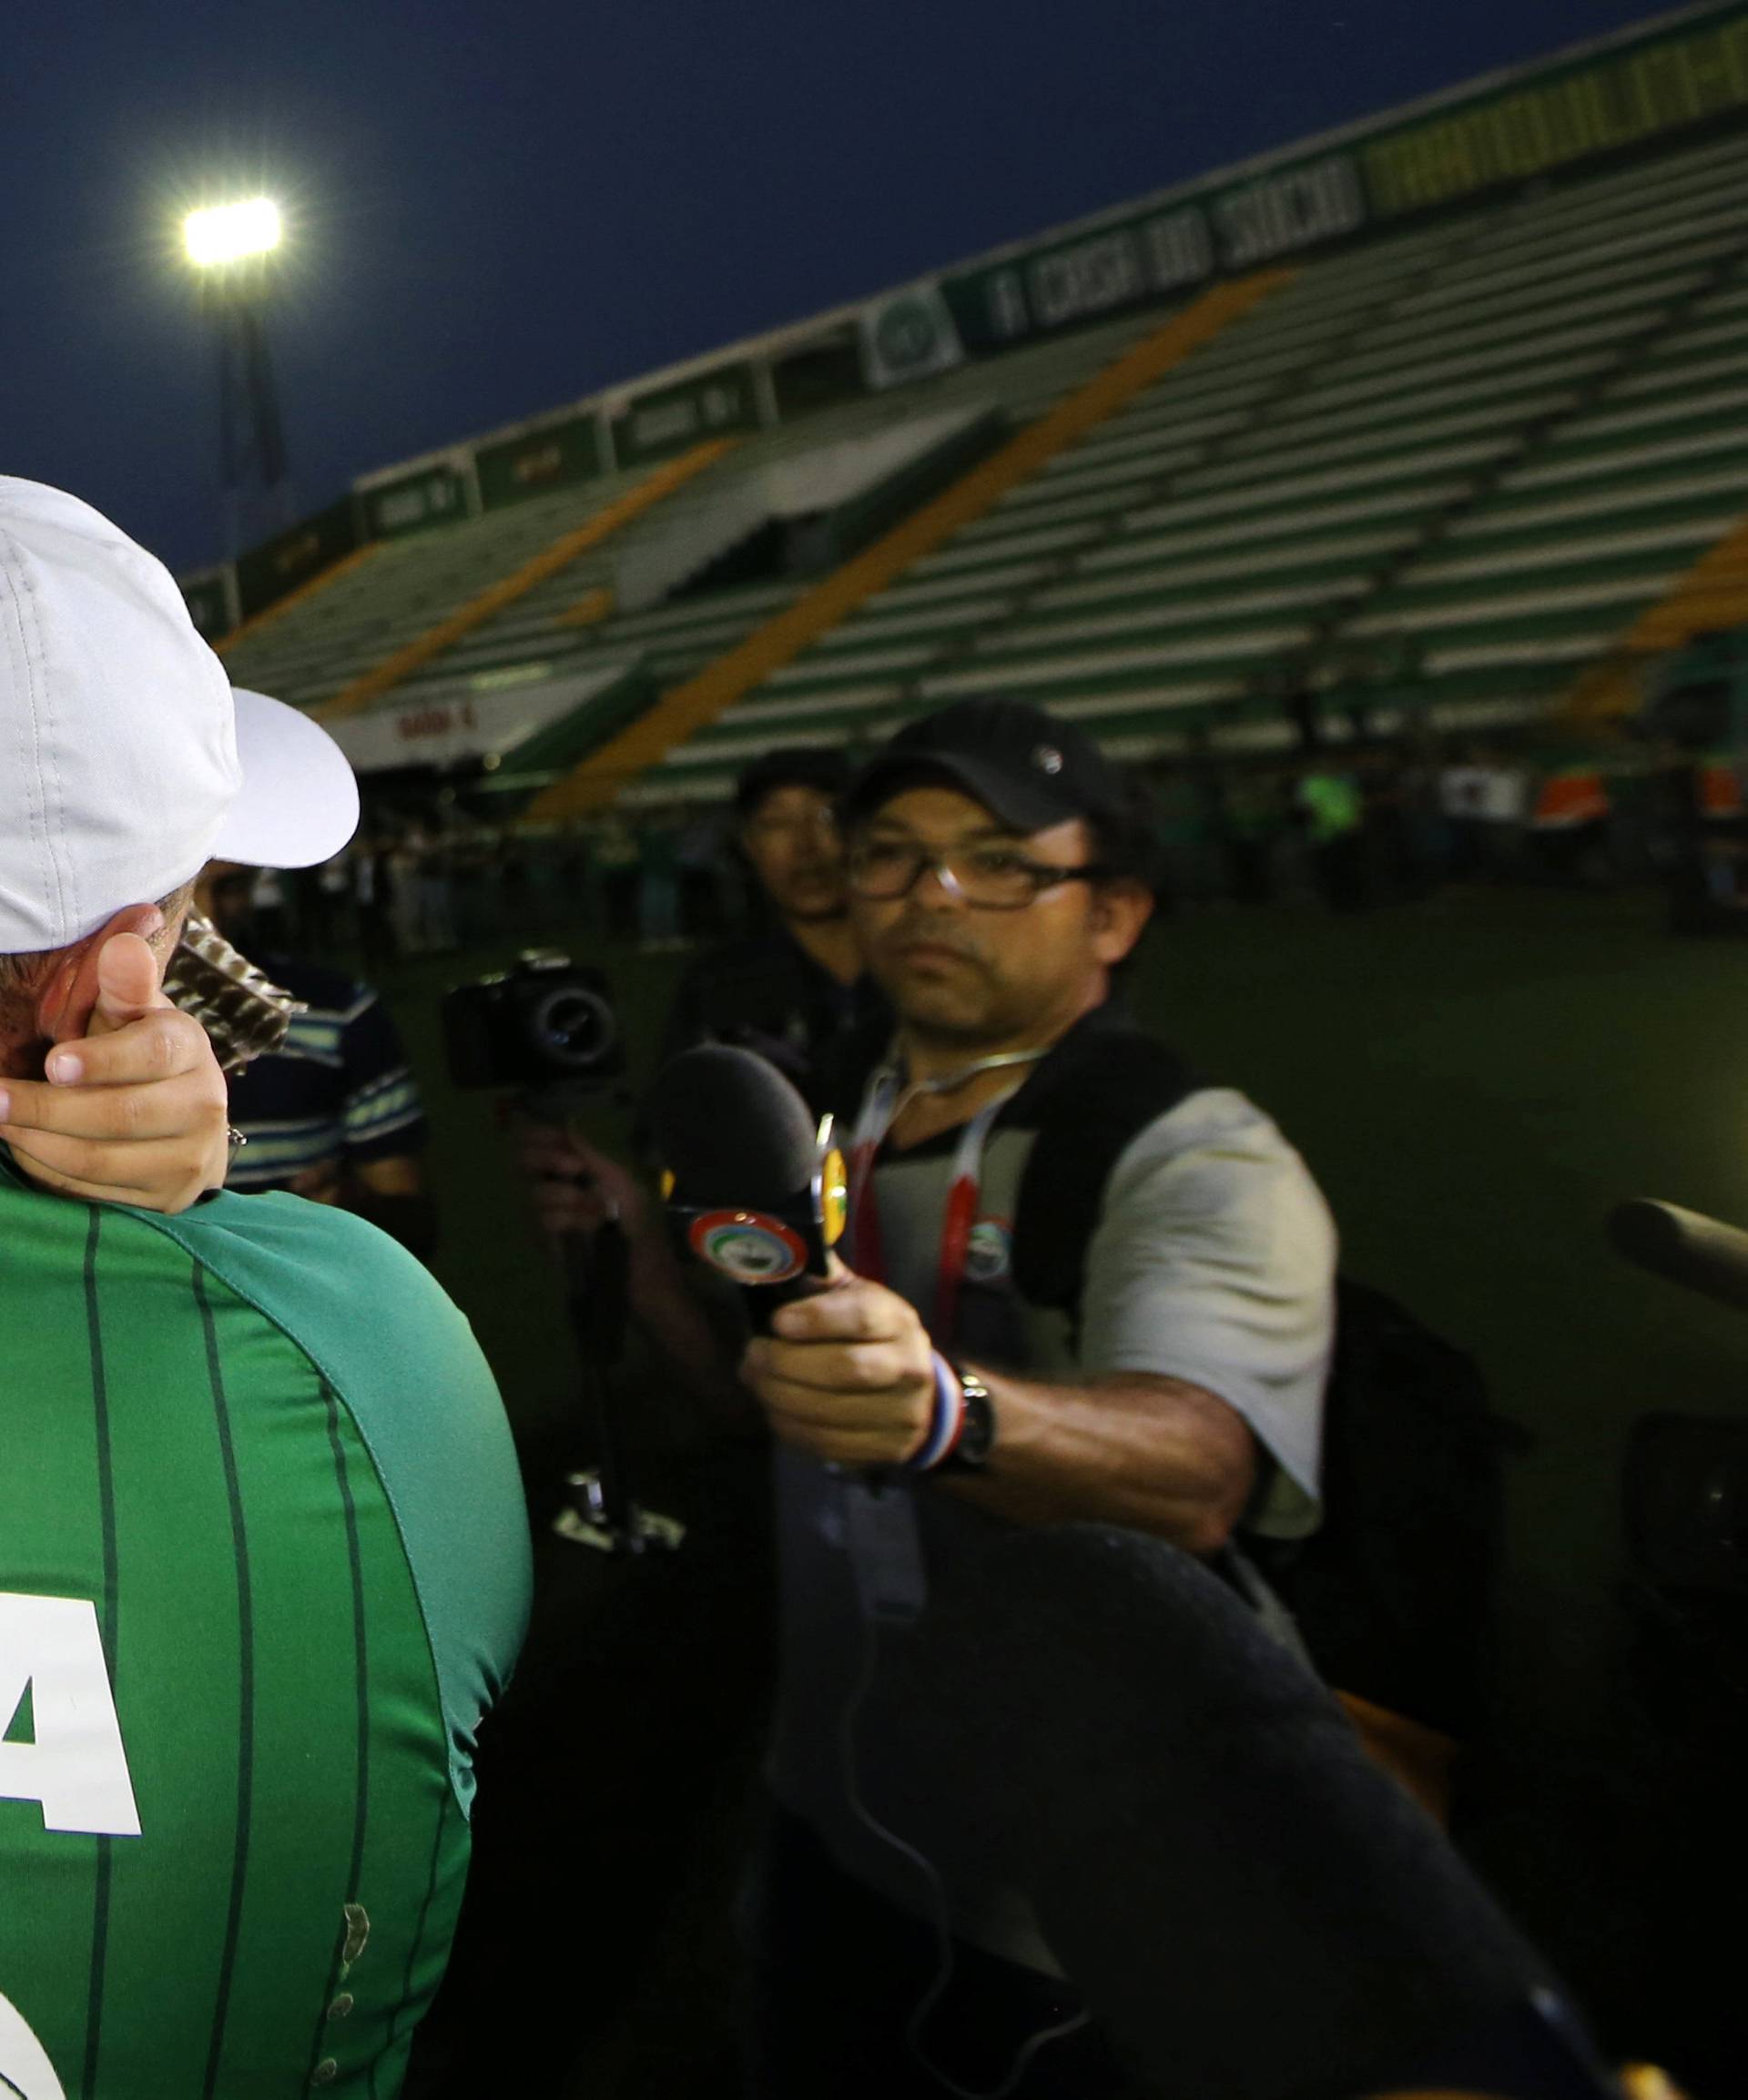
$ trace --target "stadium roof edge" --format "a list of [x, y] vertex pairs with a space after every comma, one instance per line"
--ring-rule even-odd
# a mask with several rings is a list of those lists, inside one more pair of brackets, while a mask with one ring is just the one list
[[1682, 22], [1734, 11], [1742, 0], [1691, 0], [1688, 5], [1650, 13], [1640, 20], [1604, 35], [1558, 46], [1538, 56], [1522, 59], [1335, 128], [1282, 143], [1248, 158], [1203, 172], [1061, 224], [1022, 235], [998, 247], [931, 267], [926, 276], [946, 276], [993, 265], [1059, 239], [1068, 240], [1212, 188], [1224, 187], [1316, 152], [1344, 146], [1503, 86], [1518, 77], [1582, 60], [1620, 46], [1636, 43]]
[[700, 351], [668, 364], [619, 379], [565, 402], [357, 475], [350, 485], [360, 495], [424, 468], [460, 462], [477, 447], [513, 441], [591, 411], [615, 412], [634, 395], [681, 383], [716, 370], [726, 361], [798, 348], [851, 321], [869, 304], [934, 279], [993, 266], [1059, 239], [1067, 240], [1214, 188], [1260, 176], [1281, 164], [1355, 142], [1502, 86], [1515, 78], [1595, 56], [1692, 21], [1733, 11], [1741, 0], [1690, 0], [1688, 5], [1656, 11], [1618, 29], [1476, 76], [1331, 130], [1283, 142], [1246, 159], [1207, 170], [1057, 225], [1038, 228], [989, 249], [929, 266], [912, 278], [873, 289], [849, 302]]

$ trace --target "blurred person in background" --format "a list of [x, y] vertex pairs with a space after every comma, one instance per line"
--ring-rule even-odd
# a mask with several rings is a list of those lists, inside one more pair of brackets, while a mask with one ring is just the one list
[[350, 852], [341, 852], [306, 877], [300, 888], [300, 912], [306, 945], [323, 952], [350, 942], [351, 936], [349, 908], [353, 884]]
[[1464, 744], [1454, 749], [1438, 774], [1438, 802], [1449, 841], [1448, 866], [1451, 876], [1465, 881], [1479, 874], [1482, 860], [1483, 803], [1486, 788], [1485, 771], [1473, 746]]
[[1414, 871], [1415, 895], [1425, 897], [1436, 891], [1450, 874], [1452, 847], [1449, 823], [1444, 812], [1441, 791], [1442, 769], [1434, 736], [1424, 724], [1417, 724], [1406, 732], [1400, 745], [1397, 781], [1409, 857]]
[[422, 830], [416, 824], [405, 826], [391, 841], [386, 856], [389, 882], [388, 908], [397, 955], [402, 958], [424, 952], [420, 875], [426, 842]]
[[1357, 910], [1371, 901], [1367, 851], [1365, 800], [1360, 785], [1350, 771], [1332, 764], [1319, 764], [1301, 773], [1294, 799], [1308, 844], [1316, 888], [1326, 904], [1336, 911]]
[[450, 858], [454, 925], [457, 945], [467, 949], [491, 938], [500, 924], [494, 834], [489, 826], [472, 824], [456, 833]]
[[391, 883], [387, 840], [381, 834], [373, 831], [356, 841], [352, 861], [352, 896], [357, 922], [359, 947], [367, 969], [387, 966], [395, 960], [396, 948], [391, 903]]
[[571, 900], [564, 888], [564, 848], [561, 832], [549, 822], [531, 824], [524, 837], [527, 885], [521, 914], [508, 921], [508, 930], [520, 938], [543, 938], [571, 916]]
[[659, 807], [646, 811], [637, 832], [639, 859], [638, 926], [640, 945], [646, 949], [662, 951], [684, 945], [680, 924], [680, 884], [679, 836], [672, 809]]
[[453, 836], [441, 826], [425, 834], [417, 869], [419, 923], [425, 950], [437, 954], [452, 953], [457, 946], [453, 901], [452, 857], [454, 850]]
[[252, 908], [251, 869], [214, 862], [202, 873], [196, 907], [271, 979], [302, 1002], [279, 1050], [256, 1059], [230, 1080], [230, 1121], [246, 1141], [233, 1154], [225, 1186], [244, 1192], [282, 1190], [362, 1215], [422, 1259], [436, 1247], [437, 1220], [422, 1159], [430, 1136], [422, 1102], [398, 1030], [371, 988], [330, 967], [267, 946]]
[[637, 937], [640, 883], [640, 850], [637, 837], [625, 815], [616, 808], [610, 810], [598, 829], [595, 842], [595, 863], [600, 874], [607, 935], [615, 941], [626, 942]]
[[557, 864], [566, 921], [571, 927], [594, 931], [599, 919], [593, 832], [583, 819], [572, 819], [563, 827], [558, 843]]
[[[707, 949], [691, 961], [681, 978], [663, 1033], [657, 1067], [701, 1042], [725, 1042], [757, 1051], [779, 1067], [818, 1113], [832, 1071], [848, 1046], [889, 1025], [889, 1007], [864, 964], [850, 917], [836, 807], [852, 775], [847, 758], [836, 750], [798, 746], [767, 753], [741, 774], [735, 798], [737, 840], [773, 923], [767, 930]], [[587, 1142], [575, 1130], [531, 1123], [520, 1134], [522, 1162], [541, 1197], [543, 1217], [554, 1231], [566, 1226], [577, 1183], [595, 1183], [609, 1209], [635, 1185], [627, 1169]], [[548, 1213], [554, 1191], [564, 1217]]]
[[1429, 870], [1421, 855], [1415, 806], [1418, 786], [1410, 759], [1398, 749], [1380, 746], [1360, 756], [1357, 769], [1364, 803], [1365, 853], [1373, 895], [1381, 901], [1398, 901], [1423, 897], [1430, 885]]
[[662, 1040], [663, 1061], [702, 1041], [727, 1041], [756, 1050], [779, 1066], [817, 1108], [817, 1072], [834, 1045], [884, 1012], [884, 1001], [865, 968], [849, 913], [836, 806], [851, 776], [840, 752], [803, 746], [769, 752], [745, 770], [737, 783], [734, 807], [737, 843], [769, 921], [767, 930], [710, 949], [691, 962], [680, 982]]
[[291, 938], [291, 923], [285, 879], [279, 871], [269, 867], [252, 870], [247, 905], [263, 945], [277, 950], [286, 949]]
[[1157, 869], [1155, 889], [1156, 908], [1167, 915], [1182, 905], [1204, 903], [1211, 894], [1209, 863], [1211, 831], [1206, 794], [1201, 771], [1194, 773], [1182, 763], [1161, 769], [1153, 782]]
[[689, 812], [681, 829], [677, 846], [680, 933], [689, 941], [722, 938], [727, 923], [724, 908], [726, 845], [719, 813], [702, 807]]
[[1275, 894], [1275, 850], [1286, 823], [1279, 780], [1275, 775], [1255, 765], [1237, 769], [1228, 783], [1225, 802], [1226, 846], [1231, 892], [1237, 903], [1252, 905], [1271, 903]]
[[1704, 754], [1692, 769], [1692, 794], [1698, 816], [1707, 894], [1712, 905], [1723, 914], [1739, 914], [1743, 907], [1743, 874], [1748, 830], [1740, 766], [1728, 751]]
[[490, 930], [493, 938], [507, 933], [520, 935], [529, 921], [530, 873], [525, 845], [515, 824], [506, 823], [494, 840], [492, 887], [498, 914]]
[[1483, 876], [1493, 881], [1509, 881], [1521, 874], [1530, 803], [1530, 785], [1527, 771], [1517, 756], [1496, 748], [1487, 748], [1478, 761], [1480, 864]]
[[1538, 873], [1545, 879], [1568, 885], [1581, 882], [1592, 888], [1605, 885], [1611, 875], [1609, 842], [1612, 803], [1600, 766], [1593, 758], [1556, 755], [1537, 784], [1529, 808], [1529, 842]]

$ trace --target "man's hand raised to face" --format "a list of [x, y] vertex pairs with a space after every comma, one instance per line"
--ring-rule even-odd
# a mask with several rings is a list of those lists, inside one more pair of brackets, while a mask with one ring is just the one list
[[778, 1308], [769, 1335], [752, 1341], [742, 1361], [741, 1378], [761, 1404], [777, 1436], [826, 1462], [876, 1467], [900, 1465], [922, 1446], [930, 1425], [935, 1395], [933, 1355], [927, 1331], [910, 1303], [878, 1283], [855, 1275], [833, 1257], [827, 1288]]
[[[23, 1172], [40, 1185], [66, 1194], [175, 1213], [223, 1183], [229, 1158], [227, 1087], [208, 1040], [199, 1023], [173, 1006], [161, 989], [159, 961], [137, 928], [110, 931], [66, 985], [57, 982], [46, 995], [42, 1031], [52, 1039], [45, 1081], [0, 1080], [0, 1131]], [[156, 932], [162, 916], [139, 907], [140, 926]]]

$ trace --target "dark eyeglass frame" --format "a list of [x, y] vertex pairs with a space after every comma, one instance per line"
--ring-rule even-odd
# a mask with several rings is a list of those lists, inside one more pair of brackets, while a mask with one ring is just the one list
[[910, 855], [915, 862], [909, 876], [897, 889], [868, 890], [859, 878], [857, 860], [872, 841], [859, 841], [850, 847], [845, 858], [845, 879], [848, 888], [867, 901], [893, 902], [909, 897], [925, 872], [932, 872], [944, 888], [971, 909], [1011, 911], [1026, 909], [1046, 891], [1074, 880], [1096, 882], [1112, 878], [1115, 871], [1104, 862], [1089, 862], [1068, 867], [1034, 861], [1017, 854], [1013, 856], [1017, 869], [1027, 877], [1032, 886], [1030, 895], [1007, 905], [971, 898], [950, 864], [963, 847], [942, 853], [893, 840], [880, 843]]

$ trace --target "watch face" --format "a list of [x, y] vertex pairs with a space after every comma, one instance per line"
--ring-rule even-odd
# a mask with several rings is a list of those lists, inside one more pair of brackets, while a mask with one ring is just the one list
[[994, 1439], [995, 1422], [990, 1394], [978, 1384], [961, 1379], [964, 1396], [965, 1418], [953, 1455], [955, 1458], [967, 1465], [981, 1466], [988, 1463]]

